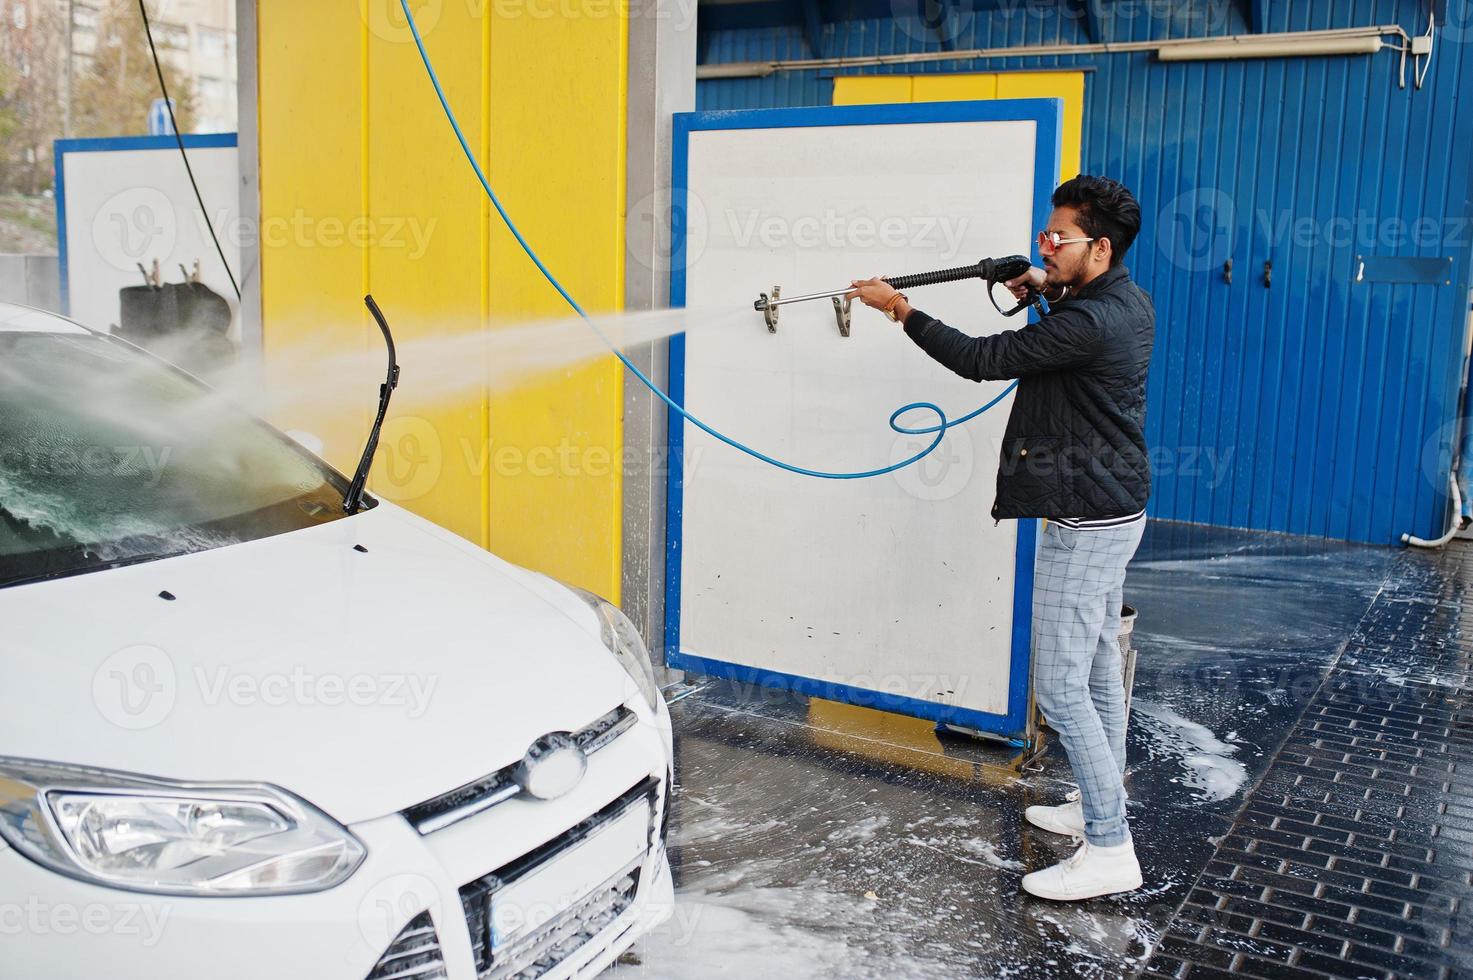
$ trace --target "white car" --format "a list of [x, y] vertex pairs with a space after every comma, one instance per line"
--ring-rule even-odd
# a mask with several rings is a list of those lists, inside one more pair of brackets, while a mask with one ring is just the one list
[[184, 373], [126, 343], [41, 311], [0, 304], [0, 935], [0, 976], [13, 977], [487, 978], [592, 976], [671, 912], [673, 893], [664, 841], [672, 768], [671, 725], [644, 646], [630, 621], [609, 603], [508, 563], [383, 500], [346, 515], [347, 480], [314, 455]]

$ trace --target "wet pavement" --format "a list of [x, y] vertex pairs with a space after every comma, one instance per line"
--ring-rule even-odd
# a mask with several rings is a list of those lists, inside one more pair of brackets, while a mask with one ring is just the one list
[[1043, 902], [1020, 893], [1021, 875], [1068, 856], [1069, 841], [1025, 826], [1021, 812], [1032, 803], [1057, 803], [1072, 785], [1058, 746], [1019, 775], [1013, 750], [935, 731], [927, 722], [699, 677], [676, 693], [677, 783], [670, 842], [678, 896], [675, 918], [635, 947], [615, 976], [700, 978], [762, 974], [789, 977], [1117, 977], [1141, 971], [1289, 734], [1396, 566], [1398, 551], [1187, 525], [1151, 523], [1126, 581], [1126, 601], [1141, 610], [1134, 637], [1139, 654], [1128, 740], [1129, 815], [1147, 885], [1137, 893], [1072, 905]]
[[1329, 977], [1434, 978], [1473, 976], [1473, 698], [1473, 545], [1456, 542], [1440, 552], [1403, 551], [1330, 672], [1293, 725], [1267, 772], [1256, 785], [1146, 966], [1151, 977], [1195, 978], [1231, 975], [1293, 980]]

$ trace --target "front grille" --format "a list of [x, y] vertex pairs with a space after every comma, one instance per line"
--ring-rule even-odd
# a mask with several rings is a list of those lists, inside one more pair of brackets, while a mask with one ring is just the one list
[[[410, 807], [402, 813], [421, 834], [429, 834], [475, 815], [519, 794], [522, 788], [513, 779], [517, 764], [513, 764], [435, 798]], [[634, 725], [637, 716], [628, 708], [621, 705], [571, 736], [587, 756], [591, 755], [611, 742]]]
[[447, 976], [438, 937], [429, 913], [421, 912], [405, 926], [371, 971], [366, 980], [431, 980]]
[[[616, 921], [633, 904], [639, 885], [641, 858], [528, 935], [497, 951], [493, 957], [489, 931], [490, 899], [493, 893], [542, 867], [622, 815], [631, 806], [647, 799], [653, 821], [658, 803], [659, 781], [651, 776], [635, 786], [607, 806], [558, 837], [488, 875], [461, 887], [460, 896], [472, 942], [479, 977], [483, 980], [531, 980], [551, 970]], [[649, 840], [653, 843], [655, 828], [651, 826]]]

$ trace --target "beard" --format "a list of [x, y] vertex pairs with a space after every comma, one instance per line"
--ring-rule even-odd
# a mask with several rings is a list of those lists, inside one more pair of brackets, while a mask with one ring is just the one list
[[1057, 257], [1045, 262], [1046, 285], [1053, 288], [1064, 287], [1076, 287], [1082, 279], [1085, 264], [1082, 258], [1074, 261], [1065, 260], [1061, 261]]

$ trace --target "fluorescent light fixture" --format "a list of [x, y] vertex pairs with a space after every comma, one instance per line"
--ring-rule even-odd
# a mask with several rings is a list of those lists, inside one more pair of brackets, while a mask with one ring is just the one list
[[1233, 37], [1176, 45], [1164, 45], [1157, 50], [1159, 61], [1168, 62], [1260, 58], [1374, 54], [1384, 46], [1380, 38], [1375, 36], [1361, 36], [1302, 38], [1286, 37], [1282, 39], [1261, 36]]

